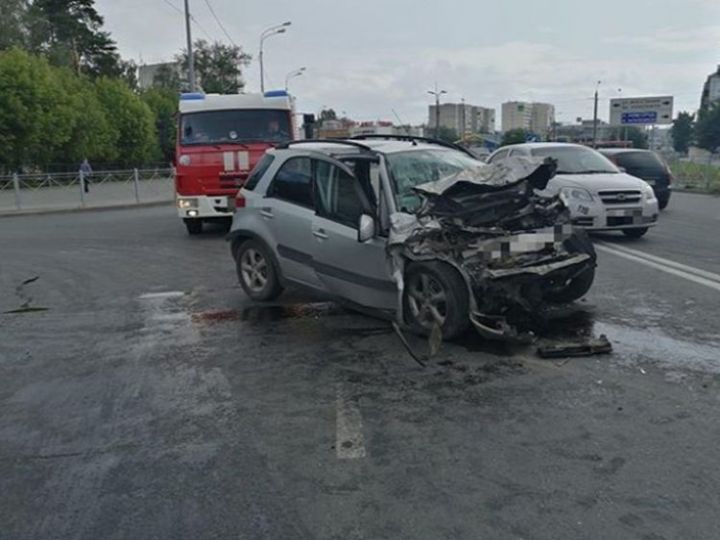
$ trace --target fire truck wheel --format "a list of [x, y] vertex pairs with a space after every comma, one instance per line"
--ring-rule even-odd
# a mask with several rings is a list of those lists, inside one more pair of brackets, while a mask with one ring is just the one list
[[283, 289], [280, 283], [279, 275], [272, 257], [263, 243], [253, 239], [249, 239], [241, 244], [235, 254], [237, 273], [239, 281], [244, 291], [254, 301], [266, 301], [275, 299], [280, 295]]
[[193, 235], [201, 234], [203, 227], [202, 221], [199, 219], [189, 219], [187, 218], [183, 220], [185, 225], [187, 229], [188, 234]]

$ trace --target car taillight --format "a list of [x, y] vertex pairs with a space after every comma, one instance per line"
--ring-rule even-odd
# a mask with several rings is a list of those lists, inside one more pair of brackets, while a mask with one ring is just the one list
[[668, 184], [670, 184], [673, 182], [674, 178], [673, 174], [669, 166], [667, 165], [665, 166], [668, 177]]
[[244, 208], [246, 205], [246, 199], [239, 193], [238, 193], [235, 198], [235, 208]]

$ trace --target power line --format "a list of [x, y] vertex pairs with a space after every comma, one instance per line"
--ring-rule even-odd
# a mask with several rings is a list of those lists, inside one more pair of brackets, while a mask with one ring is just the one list
[[[197, 20], [191, 13], [190, 18], [192, 22], [196, 25], [199, 30], [203, 32], [208, 39], [213, 40], [213, 38]], [[163, 0], [166, 4], [177, 12], [184, 17], [184, 12], [177, 6], [169, 0]]]
[[237, 47], [236, 43], [235, 43], [230, 35], [225, 28], [220, 19], [216, 14], [209, 0], [204, 0], [211, 14], [222, 31], [233, 46]]

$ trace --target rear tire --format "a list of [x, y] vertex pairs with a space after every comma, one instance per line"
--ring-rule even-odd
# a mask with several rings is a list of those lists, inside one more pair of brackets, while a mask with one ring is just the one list
[[457, 270], [448, 264], [436, 261], [410, 264], [405, 276], [405, 286], [403, 294], [403, 306], [405, 321], [413, 332], [423, 335], [429, 335], [434, 325], [439, 323], [444, 340], [450, 340], [462, 334], [470, 325], [468, 290], [464, 280]]
[[189, 235], [198, 235], [202, 233], [203, 225], [202, 221], [199, 219], [194, 219], [186, 218], [183, 220]]
[[622, 231], [625, 236], [636, 239], [640, 238], [648, 232], [649, 228], [647, 227], [641, 227], [643, 228], [623, 229]]
[[283, 291], [280, 281], [278, 269], [274, 260], [269, 251], [263, 243], [257, 240], [249, 239], [241, 244], [235, 253], [236, 268], [239, 282], [247, 296], [256, 301], [267, 301], [276, 299]]

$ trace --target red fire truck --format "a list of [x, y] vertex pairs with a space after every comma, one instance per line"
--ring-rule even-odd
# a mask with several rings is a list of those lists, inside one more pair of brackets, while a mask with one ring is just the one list
[[202, 232], [203, 222], [222, 221], [230, 223], [235, 208], [239, 188], [243, 185], [252, 169], [267, 149], [295, 137], [294, 112], [293, 99], [284, 91], [271, 91], [264, 94], [243, 94], [219, 95], [196, 93], [182, 94], [180, 100], [177, 144], [176, 149], [176, 198], [179, 217], [183, 219], [189, 234], [198, 234]]

